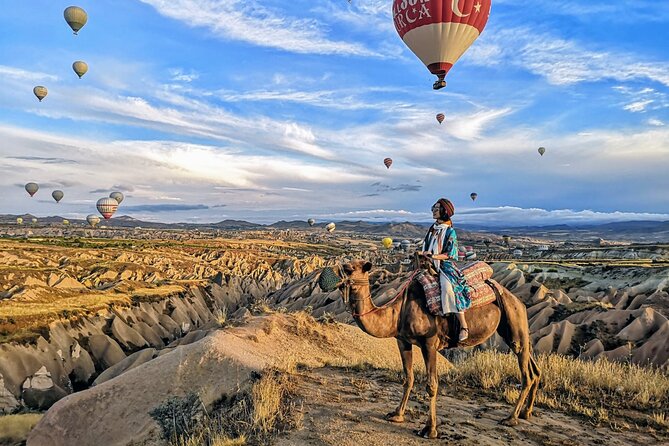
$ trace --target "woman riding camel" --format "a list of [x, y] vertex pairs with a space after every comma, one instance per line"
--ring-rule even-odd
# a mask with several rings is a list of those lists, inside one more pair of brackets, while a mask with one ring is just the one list
[[451, 218], [454, 214], [454, 206], [448, 199], [440, 198], [431, 208], [433, 217], [436, 221], [430, 228], [424, 240], [421, 254], [431, 259], [439, 272], [441, 293], [442, 310], [444, 314], [455, 313], [460, 324], [459, 342], [467, 340], [469, 333], [464, 313], [471, 305], [468, 287], [464, 278], [454, 262], [458, 259], [458, 244], [455, 230], [452, 226]]

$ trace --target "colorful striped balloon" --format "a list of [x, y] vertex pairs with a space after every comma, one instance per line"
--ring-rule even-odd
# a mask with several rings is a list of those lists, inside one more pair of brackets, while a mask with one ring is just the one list
[[436, 118], [440, 125], [444, 120], [445, 118], [445, 115], [442, 113], [440, 113], [436, 115]]
[[384, 161], [384, 165], [389, 169], [391, 166], [393, 162], [394, 161], [390, 158], [385, 158]]
[[402, 40], [438, 79], [432, 87], [436, 90], [446, 86], [445, 77], [451, 68], [480, 35], [485, 27], [489, 17], [492, 0], [394, 0], [392, 9], [394, 24], [399, 35]]
[[105, 219], [110, 219], [115, 212], [118, 208], [118, 203], [114, 198], [105, 197], [107, 198], [102, 198], [98, 200], [96, 205], [97, 209], [100, 213]]

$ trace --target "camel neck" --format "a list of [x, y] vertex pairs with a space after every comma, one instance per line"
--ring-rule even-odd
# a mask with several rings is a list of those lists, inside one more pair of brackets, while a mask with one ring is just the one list
[[403, 300], [402, 298], [397, 299], [393, 304], [387, 307], [383, 308], [376, 307], [372, 299], [369, 283], [366, 285], [355, 285], [351, 287], [351, 296], [354, 300], [354, 319], [358, 326], [369, 335], [379, 338], [386, 338], [398, 336], [398, 322]]

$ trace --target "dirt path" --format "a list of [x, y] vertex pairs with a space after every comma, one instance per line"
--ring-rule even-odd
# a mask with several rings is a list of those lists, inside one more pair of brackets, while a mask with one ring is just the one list
[[438, 407], [440, 439], [433, 442], [416, 437], [413, 432], [423, 426], [427, 412], [424, 385], [419, 384], [415, 387], [406, 424], [393, 424], [384, 420], [382, 415], [393, 410], [401, 395], [401, 385], [383, 378], [382, 372], [324, 368], [302, 372], [297, 381], [297, 393], [302, 398], [303, 410], [302, 429], [285, 434], [275, 442], [280, 446], [296, 445], [385, 446], [444, 444], [464, 446], [512, 445], [598, 445], [617, 446], [662, 444], [650, 435], [633, 432], [617, 432], [605, 427], [595, 427], [586, 421], [556, 412], [544, 410], [530, 422], [523, 421], [515, 428], [500, 426], [497, 422], [509, 414], [511, 407], [504, 403], [478, 398], [464, 400], [451, 398], [440, 392]]

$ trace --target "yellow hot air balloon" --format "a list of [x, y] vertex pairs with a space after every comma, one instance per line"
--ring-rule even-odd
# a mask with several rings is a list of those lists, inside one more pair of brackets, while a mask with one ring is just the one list
[[40, 102], [48, 95], [48, 91], [46, 87], [42, 86], [35, 86], [33, 90], [34, 95], [37, 97]]
[[74, 71], [78, 76], [81, 79], [83, 75], [87, 73], [88, 69], [88, 66], [86, 62], [80, 61], [75, 61], [72, 66], [72, 67]]
[[325, 227], [326, 230], [331, 233], [336, 229], [336, 226], [334, 222], [330, 222], [332, 223], [328, 223]]
[[17, 216], [16, 221], [18, 225], [22, 225], [23, 223], [23, 219], [22, 217], [18, 217]]
[[87, 23], [87, 14], [82, 8], [75, 6], [69, 6], [64, 11], [64, 17], [66, 21], [73, 31], [76, 36], [79, 30]]
[[393, 242], [392, 238], [387, 237], [382, 240], [382, 245], [385, 247], [383, 248], [389, 249], [393, 246]]

